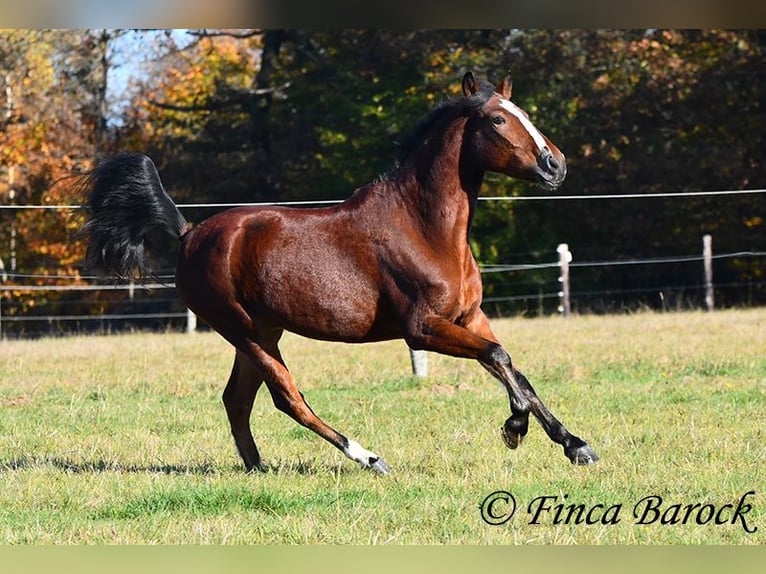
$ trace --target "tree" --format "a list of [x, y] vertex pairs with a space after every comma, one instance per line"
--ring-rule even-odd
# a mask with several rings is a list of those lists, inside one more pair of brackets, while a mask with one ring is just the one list
[[[2, 202], [38, 205], [77, 205], [82, 200], [70, 177], [89, 169], [98, 149], [105, 147], [107, 140], [105, 95], [108, 67], [108, 44], [116, 35], [105, 31], [51, 30], [10, 30], [0, 35], [0, 69], [4, 86], [5, 121], [0, 125], [0, 197]], [[79, 277], [83, 249], [76, 232], [82, 223], [79, 214], [64, 210], [26, 210], [2, 211], [3, 225], [0, 234], [0, 254], [6, 262], [6, 273], [11, 272], [11, 283], [48, 283], [42, 276]], [[60, 293], [26, 292], [20, 288], [12, 294], [14, 306], [5, 304], [4, 314], [28, 312], [41, 303], [60, 300]]]
[[[695, 191], [763, 187], [766, 176], [763, 163], [764, 97], [763, 35], [752, 31], [689, 30], [522, 30], [509, 33], [505, 47], [505, 66], [512, 70], [518, 82], [513, 99], [531, 114], [537, 125], [557, 142], [568, 157], [569, 174], [561, 192], [569, 195]], [[485, 216], [501, 206], [483, 207], [477, 218], [477, 242], [486, 243], [482, 250], [486, 257], [497, 254], [498, 262], [539, 261], [540, 253], [552, 261], [557, 243], [569, 242], [579, 261], [640, 258], [699, 253], [702, 234], [714, 232], [717, 250], [763, 249], [765, 232], [762, 222], [763, 196], [708, 199], [611, 201], [528, 202], [517, 204], [511, 218]], [[660, 286], [681, 282], [692, 284], [701, 282], [690, 265], [654, 267], [645, 277], [631, 267], [579, 270], [575, 279], [581, 291], [627, 290], [652, 290], [655, 298]], [[763, 280], [763, 263], [750, 259], [716, 263], [716, 274], [721, 283]], [[488, 180], [492, 195], [531, 193], [513, 182]], [[516, 294], [504, 275], [489, 276], [488, 289]], [[556, 278], [546, 271], [523, 274], [547, 282], [549, 292]], [[629, 306], [641, 301], [660, 304], [659, 298], [649, 301], [639, 293], [626, 295]], [[593, 299], [585, 303], [592, 309], [599, 303]]]
[[[161, 153], [171, 185], [182, 185], [181, 197], [229, 201], [341, 199], [391, 166], [396, 140], [439, 100], [459, 92], [459, 78], [468, 68], [497, 82], [509, 70], [516, 81], [514, 99], [567, 154], [570, 173], [562, 191], [574, 194], [648, 193], [753, 186], [763, 181], [763, 36], [750, 31], [584, 30], [435, 30], [407, 31], [349, 30], [328, 31], [199, 31], [189, 61], [197, 62], [199, 77], [170, 75], [171, 83], [162, 88], [164, 106], [142, 107], [148, 125], [180, 130], [176, 137], [164, 136]], [[749, 237], [757, 245], [763, 238], [760, 197], [731, 200], [647, 201], [543, 203], [482, 203], [475, 220], [472, 247], [482, 263], [550, 261], [559, 242], [568, 240], [581, 260], [637, 257], [698, 251], [700, 234], [715, 230], [722, 247], [732, 238]], [[525, 274], [527, 284], [512, 284], [502, 273], [486, 277], [487, 295], [513, 295], [549, 289], [556, 281], [549, 270]], [[649, 280], [639, 285], [635, 272], [610, 270], [591, 273], [591, 286], [613, 280], [617, 286], [651, 287]], [[488, 176], [485, 193], [509, 196], [536, 193], [528, 184]], [[223, 47], [238, 55], [227, 72], [218, 63]], [[755, 279], [758, 273], [738, 273], [737, 280]], [[665, 281], [661, 271], [651, 281]], [[156, 146], [158, 131], [149, 132]]]
[[[78, 204], [84, 199], [65, 177], [88, 170], [94, 159], [117, 150], [137, 150], [153, 156], [173, 197], [180, 202], [228, 202], [342, 199], [392, 166], [398, 141], [440, 100], [459, 94], [462, 74], [468, 69], [497, 83], [509, 71], [514, 81], [514, 100], [567, 155], [569, 173], [562, 194], [647, 193], [766, 187], [763, 153], [766, 129], [764, 49], [766, 34], [753, 30], [298, 30], [250, 29], [246, 30], [191, 30], [185, 35], [163, 31], [81, 30], [9, 30], [0, 36], [0, 104], [0, 202]], [[766, 240], [763, 195], [711, 199], [538, 202], [481, 202], [474, 221], [471, 246], [482, 264], [552, 262], [558, 242], [569, 242], [577, 261], [642, 258], [699, 252], [700, 235], [712, 232], [716, 251], [763, 250]], [[29, 274], [78, 275], [82, 249], [74, 234], [79, 219], [61, 211], [2, 211], [0, 254], [9, 272], [12, 232], [17, 269]], [[575, 271], [575, 291], [655, 290], [667, 283], [699, 283], [696, 267], [668, 265], [644, 274], [630, 267]], [[134, 83], [134, 99], [117, 119], [106, 90], [126, 38], [140, 38], [153, 55]], [[556, 290], [555, 269], [542, 269], [519, 276], [502, 272], [485, 275], [485, 296], [498, 299]], [[766, 262], [742, 258], [716, 262], [716, 281], [752, 284], [749, 302], [766, 301]], [[483, 192], [497, 197], [538, 194], [531, 185], [489, 174]], [[497, 312], [537, 311], [538, 301], [497, 305]], [[629, 306], [652, 301], [644, 295], [627, 293], [622, 301]], [[212, 214], [209, 209], [185, 211], [188, 219], [196, 222]], [[597, 299], [579, 300], [593, 310], [601, 307]], [[555, 298], [543, 302], [545, 312], [555, 308]]]

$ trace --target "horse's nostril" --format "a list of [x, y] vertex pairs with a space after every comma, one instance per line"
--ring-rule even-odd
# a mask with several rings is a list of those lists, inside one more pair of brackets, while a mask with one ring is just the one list
[[562, 168], [562, 162], [559, 161], [550, 150], [546, 146], [543, 151], [538, 161], [540, 168], [552, 174], [559, 172]]

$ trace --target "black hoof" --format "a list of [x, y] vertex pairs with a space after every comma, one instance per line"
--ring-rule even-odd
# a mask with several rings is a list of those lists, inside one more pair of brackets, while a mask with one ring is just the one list
[[528, 420], [526, 417], [520, 418], [509, 417], [501, 428], [501, 433], [506, 446], [510, 449], [515, 449], [521, 445], [524, 437], [528, 431]]
[[598, 455], [595, 452], [586, 442], [583, 445], [576, 448], [565, 451], [572, 464], [581, 465], [586, 465], [595, 464], [599, 459]]
[[523, 435], [508, 429], [505, 425], [500, 430], [503, 439], [507, 447], [512, 450], [517, 448], [521, 444], [523, 439]]
[[245, 472], [249, 474], [254, 473], [264, 473], [268, 472], [268, 467], [261, 462], [259, 462], [255, 465], [245, 467]]

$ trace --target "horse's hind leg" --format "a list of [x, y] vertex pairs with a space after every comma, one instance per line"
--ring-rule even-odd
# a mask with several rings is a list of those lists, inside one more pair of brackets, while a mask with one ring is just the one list
[[263, 382], [263, 377], [244, 353], [237, 351], [231, 374], [222, 396], [235, 444], [242, 458], [247, 471], [255, 470], [266, 471], [252, 435], [250, 425], [250, 417], [257, 392]]
[[357, 462], [364, 468], [370, 468], [381, 474], [387, 474], [390, 469], [383, 459], [337, 431], [320, 419], [309, 406], [296, 386], [280, 354], [276, 340], [268, 343], [261, 341], [248, 343], [245, 348], [248, 356], [263, 374], [276, 408], [288, 415], [301, 425], [311, 430], [338, 448], [349, 458]]

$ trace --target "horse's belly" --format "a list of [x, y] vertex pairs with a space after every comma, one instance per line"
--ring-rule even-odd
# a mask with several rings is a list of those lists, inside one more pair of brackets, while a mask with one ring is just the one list
[[314, 269], [312, 275], [303, 277], [296, 275], [281, 276], [277, 281], [267, 277], [262, 294], [262, 301], [269, 314], [286, 329], [304, 336], [321, 339], [354, 342], [378, 339], [391, 329], [385, 326], [390, 322], [381, 315], [380, 295], [368, 279], [362, 276], [336, 271]]

